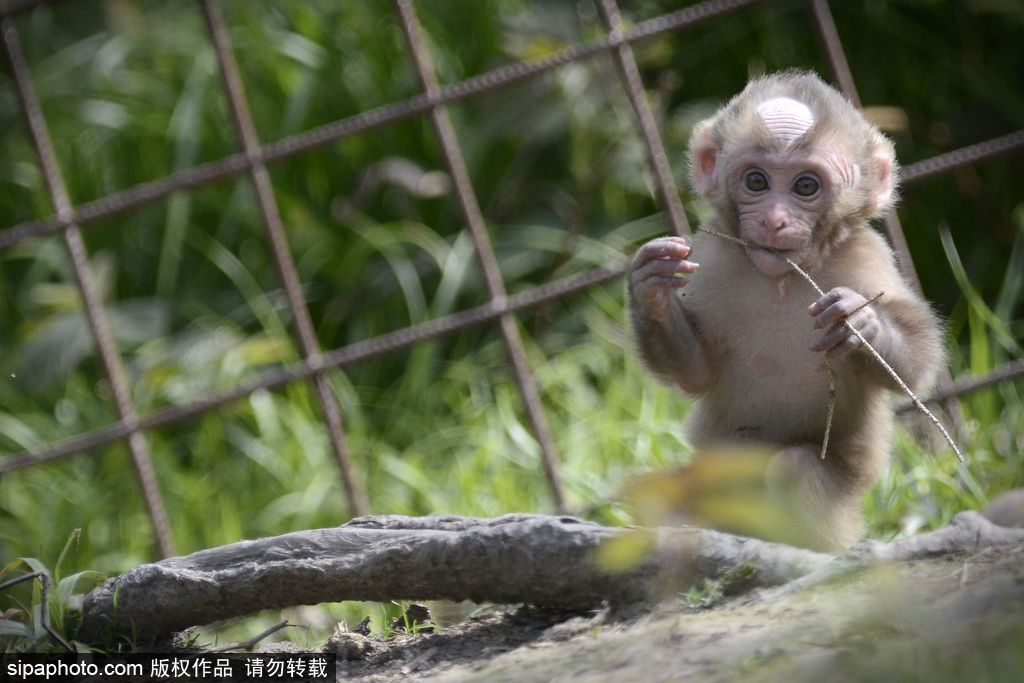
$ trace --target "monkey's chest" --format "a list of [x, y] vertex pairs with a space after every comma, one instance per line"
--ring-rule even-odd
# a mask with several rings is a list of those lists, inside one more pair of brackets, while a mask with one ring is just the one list
[[728, 316], [709, 318], [705, 336], [715, 367], [715, 382], [702, 401], [702, 412], [713, 421], [713, 430], [719, 437], [776, 440], [811, 438], [823, 427], [829, 399], [829, 380], [825, 355], [808, 349], [824, 332], [813, 328], [813, 319], [806, 312], [806, 303], [801, 300], [786, 301], [780, 305], [762, 300], [758, 307], [741, 301]]
[[778, 377], [785, 376], [789, 359], [784, 356], [760, 351], [753, 351], [737, 359], [741, 366], [740, 370], [745, 375], [755, 379], [765, 379], [771, 381]]
[[[720, 347], [721, 359], [718, 372], [723, 384], [735, 397], [749, 396], [751, 400], [771, 401], [781, 404], [792, 404], [803, 405], [808, 401], [828, 392], [828, 380], [827, 367], [824, 355], [810, 351], [809, 347], [817, 338], [813, 335], [794, 333], [775, 339], [776, 343], [757, 344], [754, 338], [746, 338]], [[762, 341], [768, 342], [773, 340], [766, 335]]]

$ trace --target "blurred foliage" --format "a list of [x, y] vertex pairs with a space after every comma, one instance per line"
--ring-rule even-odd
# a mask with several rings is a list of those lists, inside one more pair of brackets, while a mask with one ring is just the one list
[[765, 487], [765, 473], [773, 454], [770, 450], [762, 447], [721, 446], [695, 453], [691, 462], [684, 467], [650, 473], [636, 478], [623, 490], [622, 497], [629, 505], [637, 522], [645, 527], [688, 524], [771, 541], [802, 545], [807, 543], [809, 529], [796, 511], [769, 494]]
[[[241, 175], [87, 227], [83, 231], [140, 414], [194, 402], [299, 357], [248, 179]], [[335, 348], [487, 301], [486, 292], [427, 117], [415, 117], [278, 163], [271, 168], [273, 186], [322, 347]], [[601, 265], [616, 265], [640, 242], [666, 231], [645, 170], [644, 152], [612, 60], [602, 55], [449, 108], [511, 293]], [[239, 149], [200, 11], [195, 4], [152, 0], [82, 0], [44, 5], [15, 19], [73, 202], [81, 203], [231, 154]], [[479, 327], [331, 374], [358, 469], [376, 513], [494, 514], [553, 508], [498, 329]], [[894, 138], [904, 164], [1024, 127], [1024, 11], [1016, 0], [864, 0], [832, 4], [863, 102]], [[347, 508], [313, 392], [300, 384], [266, 392], [147, 436], [179, 552], [347, 520]], [[624, 321], [622, 284], [617, 282], [520, 315], [520, 325], [554, 433], [571, 506], [603, 522], [631, 520], [616, 496], [630, 475], [681, 465], [690, 455], [679, 429], [688, 401], [651, 380], [633, 356]], [[373, 2], [225, 0], [223, 6], [258, 133], [265, 143], [418, 94], [415, 73], [390, 4]], [[906, 188], [900, 215], [925, 291], [948, 320], [951, 366], [955, 374], [982, 373], [1019, 354], [1024, 324], [1024, 202], [1018, 154], [988, 161]], [[26, 242], [0, 254], [0, 454], [12, 454], [111, 423], [115, 418], [62, 243], [54, 238]], [[705, 25], [637, 43], [636, 53], [680, 188], [685, 186], [684, 152], [691, 127], [758, 73], [797, 66], [828, 73], [806, 3], [786, 0], [758, 5]], [[80, 565], [112, 574], [153, 557], [152, 536], [125, 451], [121, 445], [5, 476], [0, 483], [0, 567], [14, 557], [56, 558], [72, 529], [81, 527]], [[956, 511], [1024, 481], [1024, 412], [1019, 381], [977, 393], [964, 401], [969, 468], [960, 468], [946, 448], [900, 434], [893, 466], [866, 503], [874, 536], [939, 526]], [[447, 84], [519, 60], [532, 60], [603, 33], [590, 0], [420, 0], [416, 5], [440, 79]], [[6, 227], [53, 213], [25, 127], [10, 73], [0, 72], [0, 199]], [[679, 2], [638, 0], [622, 4], [630, 23], [679, 8]], [[700, 202], [683, 190], [692, 222], [704, 212]]]

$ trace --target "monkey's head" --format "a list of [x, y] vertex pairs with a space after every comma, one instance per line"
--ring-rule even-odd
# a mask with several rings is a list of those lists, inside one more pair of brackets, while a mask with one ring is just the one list
[[895, 200], [897, 169], [892, 144], [843, 96], [810, 72], [786, 72], [754, 80], [714, 116], [696, 125], [690, 144], [691, 179], [694, 189], [708, 200], [734, 234], [760, 247], [746, 248], [747, 255], [760, 272], [776, 278], [791, 271], [783, 256], [812, 269], [832, 248], [871, 218], [891, 208]]

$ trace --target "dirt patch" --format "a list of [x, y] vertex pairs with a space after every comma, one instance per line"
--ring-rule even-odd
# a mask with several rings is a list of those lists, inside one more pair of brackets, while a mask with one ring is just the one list
[[823, 681], [876, 680], [892, 678], [936, 681], [991, 680], [1024, 681], [1024, 543], [990, 548], [969, 556], [947, 556], [877, 567], [829, 585], [787, 595], [764, 591], [716, 602], [706, 609], [693, 607], [701, 602], [670, 595], [654, 610], [633, 618], [604, 611], [582, 615], [551, 614], [525, 609], [482, 616], [438, 632], [367, 640], [370, 646], [349, 661], [339, 661], [339, 680], [373, 682], [421, 680], [454, 681], [661, 681], [808, 680]]

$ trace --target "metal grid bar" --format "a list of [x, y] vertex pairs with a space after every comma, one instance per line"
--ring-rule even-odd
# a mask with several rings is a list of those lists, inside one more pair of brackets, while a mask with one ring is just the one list
[[16, 470], [92, 450], [123, 438], [133, 430], [152, 430], [178, 423], [217, 409], [261, 390], [275, 389], [294, 382], [310, 378], [316, 372], [343, 367], [405, 349], [422, 342], [448, 335], [472, 327], [498, 320], [501, 316], [519, 312], [544, 304], [560, 300], [621, 276], [625, 270], [625, 264], [613, 269], [598, 268], [508, 297], [504, 302], [492, 301], [484, 305], [415, 325], [346, 346], [326, 353], [318, 367], [314, 368], [306, 361], [260, 374], [254, 379], [229, 390], [189, 404], [164, 409], [129, 423], [123, 420], [35, 450], [21, 452], [0, 461], [0, 474], [7, 474]]
[[[436, 118], [443, 105], [480, 95], [539, 75], [560, 66], [611, 51], [616, 59], [649, 154], [662, 201], [676, 232], [687, 225], [679, 203], [681, 222], [672, 213], [671, 173], [659, 172], [657, 159], [666, 157], [629, 45], [639, 40], [677, 30], [752, 4], [759, 0], [712, 0], [641, 23], [624, 33], [614, 0], [599, 0], [608, 35], [602, 40], [572, 46], [548, 58], [533, 63], [514, 63], [451, 85], [439, 86], [429, 70], [423, 95], [348, 117], [261, 147], [252, 126], [222, 21], [211, 0], [203, 1], [233, 113], [245, 151], [74, 207], [53, 197], [57, 213], [46, 219], [19, 224], [0, 233], [0, 250], [26, 239], [64, 232], [83, 294], [97, 340], [108, 376], [119, 371], [127, 409], [115, 423], [36, 450], [19, 453], [0, 461], [0, 475], [128, 438], [131, 451], [145, 454], [144, 432], [193, 418], [258, 391], [323, 376], [326, 371], [392, 352], [475, 325], [500, 321], [504, 334], [507, 324], [518, 339], [514, 313], [565, 297], [620, 276], [625, 268], [597, 269], [506, 298], [496, 263], [486, 266], [489, 239], [478, 252], [487, 279], [488, 267], [498, 279], [489, 281], [490, 303], [321, 354], [314, 336], [298, 330], [305, 360], [261, 375], [250, 382], [191, 404], [162, 410], [140, 419], [134, 414], [121, 367], [87, 268], [79, 227], [160, 200], [175, 191], [200, 187], [245, 172], [250, 172], [281, 277], [288, 291], [288, 267], [294, 270], [266, 171], [266, 165], [337, 140], [429, 112]], [[34, 8], [48, 0], [13, 0], [0, 4], [5, 42], [31, 127], [38, 123], [44, 145], [36, 145], [50, 184], [45, 149], [53, 161], [52, 147], [8, 15]], [[907, 184], [968, 164], [1024, 148], [1023, 130], [914, 163], [902, 169]], [[826, 2], [811, 0], [815, 16], [841, 88], [856, 101], [856, 91]], [[463, 181], [459, 199], [472, 232], [475, 224], [486, 240], [486, 233], [449, 120], [446, 133], [438, 132], [450, 169], [461, 165]], [[954, 392], [957, 396], [1022, 374], [1020, 361], [999, 367], [983, 377], [965, 379], [929, 400], [939, 400]], [[424, 49], [417, 58], [414, 42], [420, 26], [403, 21], [419, 69], [431, 69]], [[297, 286], [288, 293], [295, 320], [309, 315]], [[400, 12], [415, 20], [409, 0], [396, 0]], [[113, 365], [103, 353], [104, 343], [113, 353]], [[521, 374], [533, 382], [524, 360]], [[139, 476], [144, 493], [148, 484]], [[274, 231], [282, 239], [274, 245]], [[11, 34], [16, 55], [7, 39]]]
[[600, 0], [598, 7], [605, 28], [612, 40], [619, 43], [612, 51], [631, 105], [637, 118], [638, 127], [645, 144], [646, 151], [662, 206], [667, 212], [672, 230], [678, 235], [688, 235], [691, 231], [677, 189], [668, 160], [668, 156], [646, 94], [632, 48], [629, 43], [620, 41], [624, 33], [621, 14], [616, 0]]
[[[71, 222], [62, 234], [82, 299], [85, 314], [113, 395], [116, 410], [122, 422], [132, 425], [138, 421], [126, 375], [88, 259], [87, 250], [78, 226]], [[5, 49], [14, 77], [19, 99], [42, 170], [51, 200], [58, 215], [65, 216], [71, 211], [71, 203], [54, 150], [45, 119], [36, 95], [13, 20], [5, 16], [0, 21]], [[144, 503], [153, 527], [159, 552], [164, 558], [174, 555], [174, 547], [167, 516], [145, 436], [133, 426], [128, 433], [128, 446], [134, 471], [142, 492]]]
[[[842, 91], [860, 109], [861, 101], [827, 0], [811, 0], [812, 8], [819, 34], [825, 46], [830, 64]], [[890, 210], [885, 214], [884, 223], [888, 237], [896, 255], [898, 264], [905, 279], [920, 294], [924, 293], [898, 216], [895, 210]], [[964, 418], [961, 407], [955, 399], [951, 399], [942, 404], [951, 419], [954, 431], [962, 439]], [[944, 365], [939, 374], [937, 385], [940, 391], [948, 390], [953, 381], [948, 365]]]
[[[225, 91], [227, 95], [235, 127], [241, 139], [262, 220], [279, 278], [283, 285], [303, 357], [312, 369], [322, 364], [321, 352], [309, 312], [306, 306], [298, 273], [289, 249], [284, 227], [266, 166], [260, 158], [260, 143], [245, 97], [243, 84], [231, 48], [225, 25], [216, 0], [200, 0], [209, 33], [215, 49]], [[369, 514], [369, 504], [365, 491], [355, 482], [350, 453], [345, 436], [339, 407], [326, 375], [321, 372], [314, 372], [313, 379], [328, 431], [329, 440], [339, 466], [342, 483], [353, 517]]]
[[[825, 48], [829, 63], [840, 89], [857, 108], [861, 108], [861, 101], [827, 0], [811, 0], [811, 4], [816, 26]], [[885, 228], [891, 244], [896, 254], [899, 267], [906, 280], [919, 293], [923, 292], [900, 221], [895, 211], [888, 211], [885, 217]]]
[[963, 166], [1015, 151], [1024, 150], [1024, 129], [986, 141], [941, 154], [903, 167], [900, 172], [901, 181], [905, 184], [918, 182]]
[[[501, 308], [505, 305], [507, 294], [500, 270], [478, 201], [469, 176], [458, 140], [447, 111], [442, 104], [435, 104], [431, 109], [430, 114], [446, 165], [452, 178], [460, 210], [470, 231], [491, 302]], [[564, 513], [567, 509], [555, 446], [532, 372], [529, 366], [514, 314], [508, 313], [500, 316], [500, 328], [534, 435], [540, 447], [542, 464], [557, 510]], [[422, 29], [410, 0], [395, 0], [395, 6], [400, 16], [402, 29], [412, 55], [421, 85], [429, 101], [436, 101], [440, 89], [422, 33]]]
[[[1005, 363], [982, 376], [974, 376], [962, 377], [946, 386], [938, 389], [933, 395], [924, 400], [925, 403], [942, 403], [973, 392], [1013, 379], [1024, 376], [1024, 360], [1016, 360]], [[916, 410], [916, 405], [911, 401], [907, 401], [895, 408], [898, 415]]]
[[858, 109], [862, 108], [862, 103], [847, 59], [827, 0], [811, 0], [812, 8], [816, 22], [816, 26], [826, 51], [826, 55], [840, 89]]
[[[144, 206], [160, 200], [177, 191], [196, 189], [228, 178], [248, 170], [250, 163], [245, 154], [239, 153], [214, 162], [180, 172], [93, 200], [71, 208], [70, 212], [63, 216], [54, 215], [44, 219], [20, 223], [0, 231], [0, 251], [6, 250], [27, 239], [51, 236], [73, 223], [84, 229], [94, 223]], [[1024, 150], [1024, 128], [1002, 136], [954, 150], [905, 166], [901, 170], [901, 182], [906, 186], [927, 178], [979, 162]], [[410, 113], [406, 109], [400, 117], [384, 119], [382, 123], [366, 124], [362, 113], [325, 126], [344, 128], [346, 132], [334, 131], [336, 136], [302, 149], [310, 149], [405, 119], [422, 112], [417, 110]], [[294, 140], [306, 134], [300, 134], [264, 147], [257, 156], [265, 163], [269, 164], [297, 154], [302, 150], [283, 155], [273, 153], [277, 145]], [[397, 110], [409, 102], [422, 100], [426, 98], [414, 98], [403, 103], [389, 105], [384, 108]], [[438, 101], [458, 101], [465, 98], [447, 100], [440, 96]]]
[[[709, 0], [690, 7], [640, 23], [624, 35], [572, 46], [546, 58], [533, 62], [516, 62], [438, 89], [433, 99], [421, 95], [344, 118], [263, 146], [256, 157], [266, 164], [271, 164], [340, 140], [427, 113], [436, 105], [453, 103], [504, 88], [568, 64], [597, 56], [624, 43], [631, 43], [689, 27], [764, 0]], [[54, 216], [19, 224], [0, 232], [0, 251], [28, 238], [54, 235], [71, 222], [84, 226], [159, 200], [177, 191], [194, 189], [246, 171], [253, 160], [239, 153], [123, 190], [75, 207], [68, 216]]]

